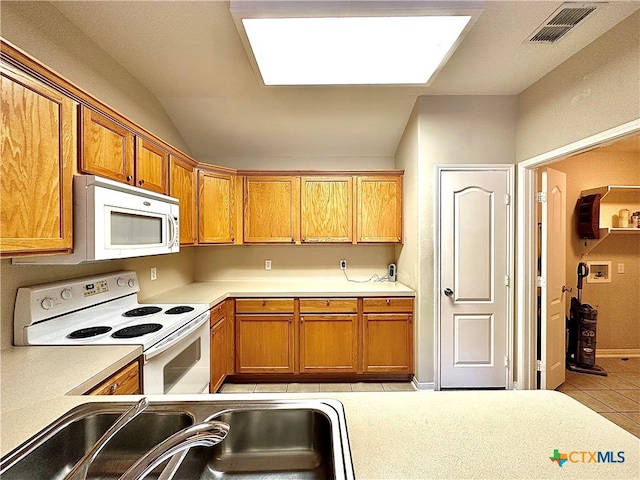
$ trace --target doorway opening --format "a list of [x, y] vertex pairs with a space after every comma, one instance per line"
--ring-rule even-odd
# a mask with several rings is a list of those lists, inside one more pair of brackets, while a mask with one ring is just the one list
[[[518, 351], [517, 381], [516, 389], [536, 389], [538, 385], [538, 368], [545, 368], [538, 361], [537, 355], [540, 339], [540, 331], [537, 324], [538, 312], [538, 288], [536, 284], [539, 260], [539, 248], [538, 205], [535, 197], [538, 185], [537, 177], [539, 169], [576, 155], [606, 146], [618, 144], [623, 140], [640, 135], [640, 119], [617, 127], [522, 162], [518, 166], [517, 190], [518, 202], [516, 251], [518, 268], [517, 273], [517, 328], [516, 343]], [[567, 230], [567, 236], [574, 235], [573, 230]], [[572, 277], [567, 277], [567, 282], [572, 283]]]

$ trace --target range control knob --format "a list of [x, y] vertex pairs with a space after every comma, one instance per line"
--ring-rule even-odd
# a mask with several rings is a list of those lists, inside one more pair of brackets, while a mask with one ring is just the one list
[[128, 286], [133, 288], [135, 285], [135, 280], [133, 279], [129, 279], [127, 283], [128, 283]]
[[70, 289], [66, 288], [63, 291], [62, 289], [61, 295], [62, 299], [67, 300], [71, 299], [72, 297], [72, 292]]
[[41, 302], [41, 307], [46, 310], [50, 309], [54, 307], [54, 303], [52, 299], [48, 297], [45, 297]]
[[124, 287], [126, 284], [125, 279], [121, 277], [118, 277], [116, 281], [118, 287]]

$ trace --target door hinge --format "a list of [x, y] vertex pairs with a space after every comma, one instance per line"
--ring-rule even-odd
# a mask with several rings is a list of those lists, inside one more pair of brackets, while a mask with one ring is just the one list
[[509, 368], [509, 359], [506, 355], [504, 358], [504, 366], [507, 368]]
[[510, 205], [511, 201], [511, 195], [509, 194], [505, 194], [505, 205]]
[[543, 360], [537, 360], [536, 363], [536, 371], [542, 372], [546, 370], [544, 370], [544, 365], [542, 361]]
[[505, 286], [510, 287], [510, 277], [509, 275], [505, 275]]
[[546, 285], [546, 280], [545, 278], [541, 276], [537, 276], [536, 279], [536, 287], [545, 287]]
[[536, 202], [539, 203], [544, 203], [547, 201], [547, 197], [546, 192], [537, 192], [536, 195]]

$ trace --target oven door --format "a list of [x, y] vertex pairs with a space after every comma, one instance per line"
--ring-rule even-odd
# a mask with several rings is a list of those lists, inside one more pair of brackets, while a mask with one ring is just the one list
[[145, 362], [143, 372], [143, 391], [144, 395], [157, 394], [191, 394], [208, 393], [208, 389], [210, 377], [210, 357], [209, 312], [207, 311], [180, 329], [145, 351], [144, 356]]

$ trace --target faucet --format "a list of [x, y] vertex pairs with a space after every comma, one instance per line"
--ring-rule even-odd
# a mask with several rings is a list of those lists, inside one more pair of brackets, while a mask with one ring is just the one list
[[156, 467], [169, 458], [172, 458], [158, 478], [170, 480], [172, 478], [188, 450], [195, 446], [201, 446], [212, 447], [221, 442], [227, 435], [230, 427], [227, 423], [219, 421], [209, 421], [196, 424], [186, 428], [172, 435], [154, 447], [140, 458], [121, 476], [118, 480], [141, 480]]
[[115, 435], [119, 431], [132, 420], [145, 410], [149, 404], [148, 400], [145, 396], [134, 405], [123, 413], [105, 433], [100, 438], [92, 447], [74, 466], [64, 478], [64, 480], [86, 480], [87, 474], [90, 466], [100, 452], [105, 446]]

